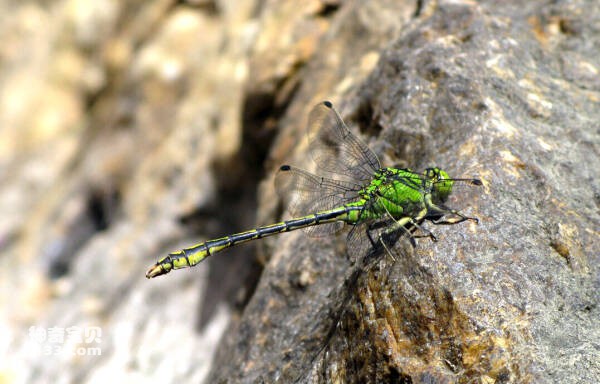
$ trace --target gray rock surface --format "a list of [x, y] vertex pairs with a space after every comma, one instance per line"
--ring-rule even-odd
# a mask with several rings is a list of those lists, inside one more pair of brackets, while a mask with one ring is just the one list
[[[0, 352], [0, 377], [13, 382], [202, 382], [597, 383], [600, 377], [600, 9], [595, 1], [470, 2], [452, 1], [273, 1], [103, 2], [3, 3], [0, 27], [2, 102], [0, 106]], [[298, 231], [233, 249], [194, 268], [147, 281], [144, 270], [169, 250], [280, 219], [284, 206], [273, 191], [272, 176], [280, 164], [288, 163], [311, 169], [305, 137], [307, 115], [314, 103], [329, 98], [347, 121], [387, 165], [400, 164], [417, 170], [437, 164], [454, 176], [482, 177], [485, 186], [459, 194], [461, 208], [480, 219], [479, 225], [429, 226], [439, 240], [418, 239], [415, 250], [401, 241], [395, 258], [379, 257], [367, 268], [350, 265], [345, 256], [345, 235], [315, 240]], [[89, 338], [97, 326], [102, 335]]]

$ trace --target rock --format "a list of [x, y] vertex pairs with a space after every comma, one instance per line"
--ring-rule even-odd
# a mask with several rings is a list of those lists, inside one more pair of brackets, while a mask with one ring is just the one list
[[[562, 3], [548, 8], [540, 4], [517, 11], [493, 4], [440, 3], [421, 10], [388, 47], [380, 50], [382, 56], [368, 77], [351, 85], [341, 109], [385, 160], [386, 156], [418, 168], [439, 164], [454, 175], [483, 177], [484, 189], [468, 194], [467, 210], [480, 218], [480, 224], [430, 228], [441, 238], [437, 243], [420, 240], [415, 253], [405, 249], [397, 260], [383, 259], [360, 275], [346, 307], [342, 272], [349, 268], [331, 243], [307, 244], [307, 237], [295, 233], [279, 244], [235, 333], [229, 336], [232, 346], [219, 355], [210, 381], [321, 382], [569, 382], [592, 383], [600, 378], [598, 310], [598, 184], [594, 176], [598, 163], [598, 88], [594, 81], [584, 85], [573, 80], [594, 73], [600, 63], [595, 55], [584, 52], [583, 43], [595, 40], [581, 30], [574, 34], [552, 26], [571, 20], [577, 25], [597, 25], [599, 16], [582, 16], [583, 10]], [[313, 61], [320, 63], [338, 49], [353, 48], [338, 58], [339, 67], [317, 68], [318, 74], [344, 72], [344, 63], [359, 61], [362, 34], [352, 17], [365, 9], [334, 15], [332, 30], [356, 33], [329, 35]], [[317, 87], [327, 82], [327, 74], [322, 81], [305, 81], [299, 93], [301, 106], [294, 100], [288, 109], [293, 117], [306, 106], [303, 95], [319, 94]], [[579, 75], [570, 75], [563, 64], [574, 55], [582, 55]], [[307, 272], [313, 275], [310, 286], [297, 286], [295, 277]], [[294, 123], [280, 140], [303, 134]], [[305, 146], [299, 146], [297, 159], [308, 159]], [[272, 152], [277, 159], [281, 156], [277, 144]]]
[[[600, 378], [600, 217], [599, 150], [600, 145], [599, 12], [594, 2], [399, 2], [281, 1], [192, 1], [176, 3], [157, 0], [143, 3], [102, 1], [90, 8], [80, 1], [58, 1], [50, 8], [36, 3], [1, 7], [13, 17], [2, 25], [3, 85], [0, 194], [3, 216], [0, 222], [0, 351], [4, 352], [0, 375], [18, 382], [122, 381], [263, 382], [504, 382], [596, 383]], [[279, 220], [285, 204], [275, 196], [271, 177], [282, 163], [319, 171], [310, 161], [305, 140], [307, 115], [314, 104], [330, 99], [356, 134], [363, 138], [386, 165], [398, 164], [420, 170], [437, 164], [455, 177], [481, 177], [484, 186], [456, 191], [456, 206], [480, 221], [443, 227], [425, 223], [439, 241], [419, 238], [414, 249], [402, 238], [390, 258], [380, 253], [353, 265], [347, 260], [345, 234], [316, 240], [299, 231], [262, 240], [256, 247], [238, 246], [188, 271], [177, 271], [151, 281], [144, 278], [145, 269], [168, 252], [211, 238]]]

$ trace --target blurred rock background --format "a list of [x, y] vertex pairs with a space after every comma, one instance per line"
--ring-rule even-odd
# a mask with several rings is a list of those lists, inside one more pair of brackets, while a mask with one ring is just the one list
[[[600, 379], [599, 268], [600, 24], [600, 10], [595, 1], [476, 2], [446, 1], [302, 1], [218, 0], [172, 1], [59, 0], [0, 3], [0, 382], [274, 382], [302, 376], [304, 382], [596, 382]], [[479, 227], [433, 228], [443, 236], [435, 246], [421, 241], [417, 258], [398, 263], [383, 259], [377, 271], [395, 271], [379, 282], [377, 274], [366, 276], [327, 353], [311, 360], [329, 331], [324, 319], [330, 318], [331, 288], [341, 286], [348, 264], [334, 239], [310, 246], [301, 232], [235, 248], [198, 266], [149, 281], [143, 276], [147, 268], [169, 251], [281, 218], [283, 209], [272, 188], [272, 174], [282, 162], [310, 167], [304, 139], [307, 114], [315, 102], [331, 99], [386, 164], [402, 163], [418, 169], [437, 164], [458, 175], [483, 177], [487, 185], [473, 201], [473, 212], [483, 220]]]

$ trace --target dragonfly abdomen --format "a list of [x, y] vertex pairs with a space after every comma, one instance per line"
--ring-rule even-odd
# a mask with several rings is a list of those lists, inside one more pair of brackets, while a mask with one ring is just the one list
[[171, 253], [159, 261], [147, 272], [146, 277], [150, 278], [165, 274], [172, 270], [194, 266], [213, 254], [241, 243], [303, 228], [316, 225], [331, 223], [337, 221], [342, 221], [353, 224], [357, 221], [362, 205], [360, 204], [349, 204], [340, 207], [297, 218], [287, 220], [273, 224], [259, 227], [247, 231], [229, 235], [217, 239], [213, 239], [179, 251]]

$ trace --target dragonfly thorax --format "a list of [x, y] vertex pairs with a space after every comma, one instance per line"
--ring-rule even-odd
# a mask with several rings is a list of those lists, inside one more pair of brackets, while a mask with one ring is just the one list
[[362, 214], [362, 218], [377, 218], [383, 215], [390, 215], [396, 219], [413, 215], [423, 210], [425, 206], [425, 196], [428, 187], [426, 181], [421, 174], [408, 169], [402, 169], [389, 167], [387, 168], [382, 168], [375, 172], [373, 180], [364, 188], [358, 193], [363, 199], [366, 212]]

